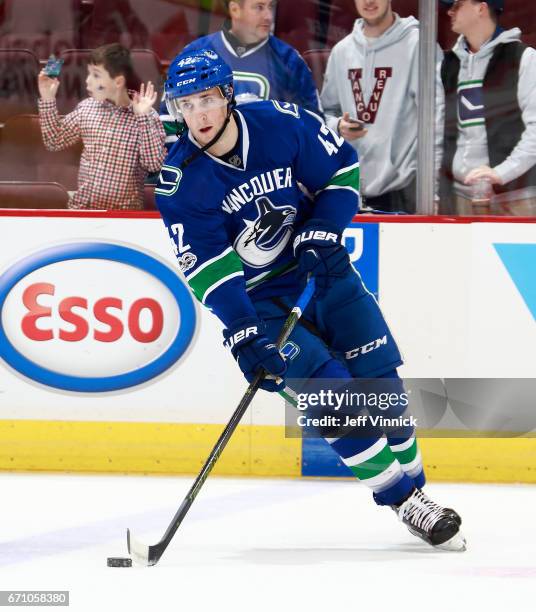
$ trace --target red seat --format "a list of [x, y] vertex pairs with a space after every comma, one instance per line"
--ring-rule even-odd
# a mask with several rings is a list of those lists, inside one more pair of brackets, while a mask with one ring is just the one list
[[321, 91], [322, 87], [328, 59], [330, 53], [330, 49], [317, 49], [306, 51], [302, 56], [311, 70], [318, 90]]
[[0, 123], [4, 123], [8, 117], [21, 113], [36, 113], [38, 93], [37, 78], [40, 68], [38, 60], [34, 54], [27, 50], [18, 50], [0, 49]]
[[90, 7], [81, 24], [81, 37], [80, 46], [87, 48], [94, 48], [107, 43], [118, 42], [128, 48], [148, 48], [149, 42], [148, 29], [131, 5], [130, 0], [94, 0], [90, 3]]
[[144, 210], [157, 210], [155, 199], [155, 193], [154, 193], [156, 185], [152, 184], [144, 184], [144, 202], [143, 206]]
[[0, 41], [0, 47], [9, 48], [23, 48], [31, 50], [38, 58], [45, 59], [52, 53], [59, 55], [63, 49], [76, 47], [80, 45], [78, 36], [81, 10], [81, 0], [4, 0], [4, 22], [1, 30]]
[[219, 2], [215, 1], [211, 11], [206, 11], [199, 14], [197, 21], [197, 36], [203, 36], [207, 34], [216, 32], [222, 29], [225, 23], [229, 18], [227, 10], [225, 7], [223, 2]]
[[[87, 49], [72, 49], [63, 52], [61, 56], [65, 61], [60, 79], [61, 82], [57, 97], [58, 109], [63, 115], [72, 111], [80, 101], [87, 97], [85, 81], [87, 76], [87, 65], [91, 50]], [[155, 109], [159, 107], [163, 83], [162, 69], [158, 58], [155, 53], [149, 50], [130, 50], [137, 83], [132, 85], [138, 88], [140, 83], [150, 81], [154, 84], [159, 94], [155, 103]]]
[[355, 21], [358, 17], [354, 0], [332, 0], [326, 39], [326, 45], [331, 48], [344, 37], [349, 34], [353, 27]]
[[313, 0], [294, 0], [291, 2], [278, 2], [277, 9], [275, 27], [275, 35], [283, 40], [295, 48], [301, 53], [307, 50], [318, 46], [318, 12], [317, 1]]
[[51, 181], [60, 183], [68, 190], [75, 190], [77, 186], [77, 179], [82, 147], [81, 142], [63, 151], [53, 152], [46, 150], [43, 143], [39, 120], [37, 115], [21, 115], [10, 118], [0, 132], [0, 180], [36, 181]]
[[33, 209], [63, 209], [67, 208], [68, 202], [68, 193], [62, 186], [57, 183], [51, 182], [32, 182], [0, 181], [0, 208]]
[[[150, 4], [152, 17], [149, 32], [151, 44], [151, 48], [163, 62], [168, 62], [181, 52], [188, 43], [197, 38], [198, 34], [203, 35], [218, 30], [223, 25], [223, 17], [217, 12], [210, 12], [178, 5], [161, 0], [156, 0]], [[158, 12], [154, 19], [154, 11]]]
[[413, 16], [418, 19], [419, 11], [419, 0], [396, 0], [393, 5], [393, 9], [400, 17], [404, 17]]
[[117, 2], [106, 2], [102, 0], [95, 0], [94, 4], [86, 4], [88, 10], [81, 27], [81, 47], [93, 48], [106, 42], [120, 42], [130, 48], [148, 48], [154, 51], [161, 60], [168, 61], [174, 58], [183, 48], [188, 43], [198, 36], [199, 32], [206, 34], [208, 29], [206, 23], [203, 30], [199, 30], [204, 13], [212, 14], [197, 7], [195, 2], [181, 2], [181, 0], [133, 0]]

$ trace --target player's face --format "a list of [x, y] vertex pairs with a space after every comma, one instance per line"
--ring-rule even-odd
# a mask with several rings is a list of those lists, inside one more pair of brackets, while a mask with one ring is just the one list
[[484, 7], [482, 2], [473, 2], [473, 0], [458, 0], [449, 8], [448, 13], [451, 20], [451, 27], [454, 32], [458, 34], [467, 34], [478, 24], [481, 13]]
[[378, 25], [384, 21], [391, 11], [391, 0], [355, 0], [357, 10], [359, 14], [365, 21], [368, 25], [373, 26]]
[[203, 146], [211, 141], [221, 128], [226, 118], [228, 101], [221, 95], [220, 89], [216, 87], [204, 92], [178, 99], [178, 105], [181, 112], [192, 135], [198, 143]]
[[265, 40], [269, 35], [271, 31], [274, 19], [274, 14], [276, 2], [273, 0], [242, 0], [241, 2], [233, 0], [229, 5], [233, 33], [245, 44], [253, 44]]
[[114, 100], [117, 96], [118, 91], [122, 82], [124, 81], [124, 77], [120, 77], [112, 78], [106, 69], [101, 65], [96, 65], [88, 64], [88, 74], [86, 80], [86, 87], [88, 95], [99, 101], [110, 100]]

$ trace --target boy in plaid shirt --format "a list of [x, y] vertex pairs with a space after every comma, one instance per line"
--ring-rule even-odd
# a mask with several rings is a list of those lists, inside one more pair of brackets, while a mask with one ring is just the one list
[[143, 208], [144, 181], [148, 173], [159, 172], [165, 157], [165, 133], [157, 114], [153, 107], [157, 94], [152, 83], [141, 84], [139, 92], [128, 89], [127, 85], [134, 77], [129, 51], [120, 45], [113, 43], [95, 49], [90, 56], [86, 85], [89, 97], [78, 104], [75, 110], [64, 117], [59, 116], [56, 105], [56, 95], [60, 84], [58, 78], [51, 78], [41, 71], [38, 78], [39, 94], [39, 115], [44, 144], [48, 150], [58, 151], [74, 144], [77, 140], [82, 139], [83, 147], [78, 178], [78, 189], [70, 200], [68, 207], [78, 209], [105, 209], [138, 210]]

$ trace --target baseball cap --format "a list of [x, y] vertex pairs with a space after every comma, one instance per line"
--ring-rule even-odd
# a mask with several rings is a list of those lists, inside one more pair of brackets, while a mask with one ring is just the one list
[[[487, 2], [488, 5], [498, 11], [498, 12], [502, 12], [504, 10], [505, 0], [479, 0], [482, 1]], [[455, 0], [440, 0], [441, 3], [450, 6], [454, 4]]]

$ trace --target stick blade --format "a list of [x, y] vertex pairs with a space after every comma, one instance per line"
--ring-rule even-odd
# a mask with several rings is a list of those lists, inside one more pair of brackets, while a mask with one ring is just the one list
[[149, 558], [150, 551], [148, 546], [137, 540], [131, 535], [130, 529], [127, 529], [127, 543], [128, 551], [132, 558], [135, 563], [139, 565], [147, 566], [152, 565]]

